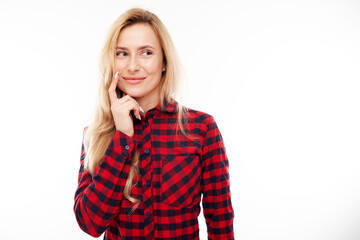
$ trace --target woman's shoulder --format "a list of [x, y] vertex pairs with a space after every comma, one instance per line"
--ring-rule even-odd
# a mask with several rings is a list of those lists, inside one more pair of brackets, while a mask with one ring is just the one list
[[188, 107], [186, 107], [187, 109], [188, 114], [188, 118], [193, 118], [201, 120], [201, 122], [207, 125], [207, 124], [214, 123], [215, 121], [214, 116], [207, 112], [203, 111]]
[[191, 122], [199, 124], [198, 127], [204, 135], [203, 135], [205, 138], [211, 136], [209, 137], [217, 136], [221, 135], [220, 131], [213, 115], [207, 112], [191, 108], [187, 108], [188, 110], [189, 115], [188, 116], [189, 122]]

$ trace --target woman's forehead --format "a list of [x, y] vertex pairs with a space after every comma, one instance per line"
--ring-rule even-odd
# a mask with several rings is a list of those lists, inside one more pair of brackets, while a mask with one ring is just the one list
[[160, 46], [160, 42], [157, 36], [152, 28], [149, 24], [135, 24], [122, 29], [117, 40], [117, 47], [132, 48], [136, 48], [144, 46], [151, 46], [154, 48], [159, 48]]

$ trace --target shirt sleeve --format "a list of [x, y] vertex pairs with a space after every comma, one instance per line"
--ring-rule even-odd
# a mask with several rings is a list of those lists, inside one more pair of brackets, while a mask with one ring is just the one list
[[[135, 145], [135, 140], [124, 133], [117, 130], [106, 150], [102, 163], [95, 168], [93, 175], [91, 175], [88, 169], [84, 169], [85, 150], [84, 147], [84, 138], [83, 136], [80, 162], [80, 166], [78, 178], [78, 186], [75, 195], [74, 211], [78, 224], [83, 231], [94, 237], [98, 237], [103, 233], [114, 218], [120, 211], [120, 203], [123, 198], [123, 192], [128, 174], [130, 169], [130, 161]], [[84, 136], [85, 134], [87, 128], [84, 128]]]
[[207, 227], [208, 239], [215, 240], [219, 239], [234, 240], [233, 224], [234, 214], [231, 201], [230, 184], [229, 165], [224, 144], [223, 139], [213, 116], [210, 116], [207, 126], [207, 131], [203, 148], [203, 153], [201, 162], [202, 168], [201, 189], [203, 196], [202, 201], [203, 211]]

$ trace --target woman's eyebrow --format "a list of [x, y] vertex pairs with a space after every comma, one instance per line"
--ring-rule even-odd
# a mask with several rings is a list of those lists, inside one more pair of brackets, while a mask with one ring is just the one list
[[[145, 46], [141, 46], [137, 49], [139, 50], [146, 49], [144, 48], [149, 48], [156, 49], [150, 45], [143, 45]], [[128, 48], [120, 46], [116, 46], [116, 49], [124, 50], [128, 50]]]
[[150, 45], [145, 45], [138, 48], [140, 50], [147, 48], [149, 48], [156, 49]]

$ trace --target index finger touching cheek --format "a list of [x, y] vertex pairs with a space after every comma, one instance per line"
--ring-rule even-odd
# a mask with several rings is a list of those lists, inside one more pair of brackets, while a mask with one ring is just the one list
[[110, 100], [114, 101], [115, 99], [116, 101], [117, 97], [116, 92], [115, 92], [118, 80], [118, 73], [117, 71], [112, 81], [108, 90], [109, 92]]

